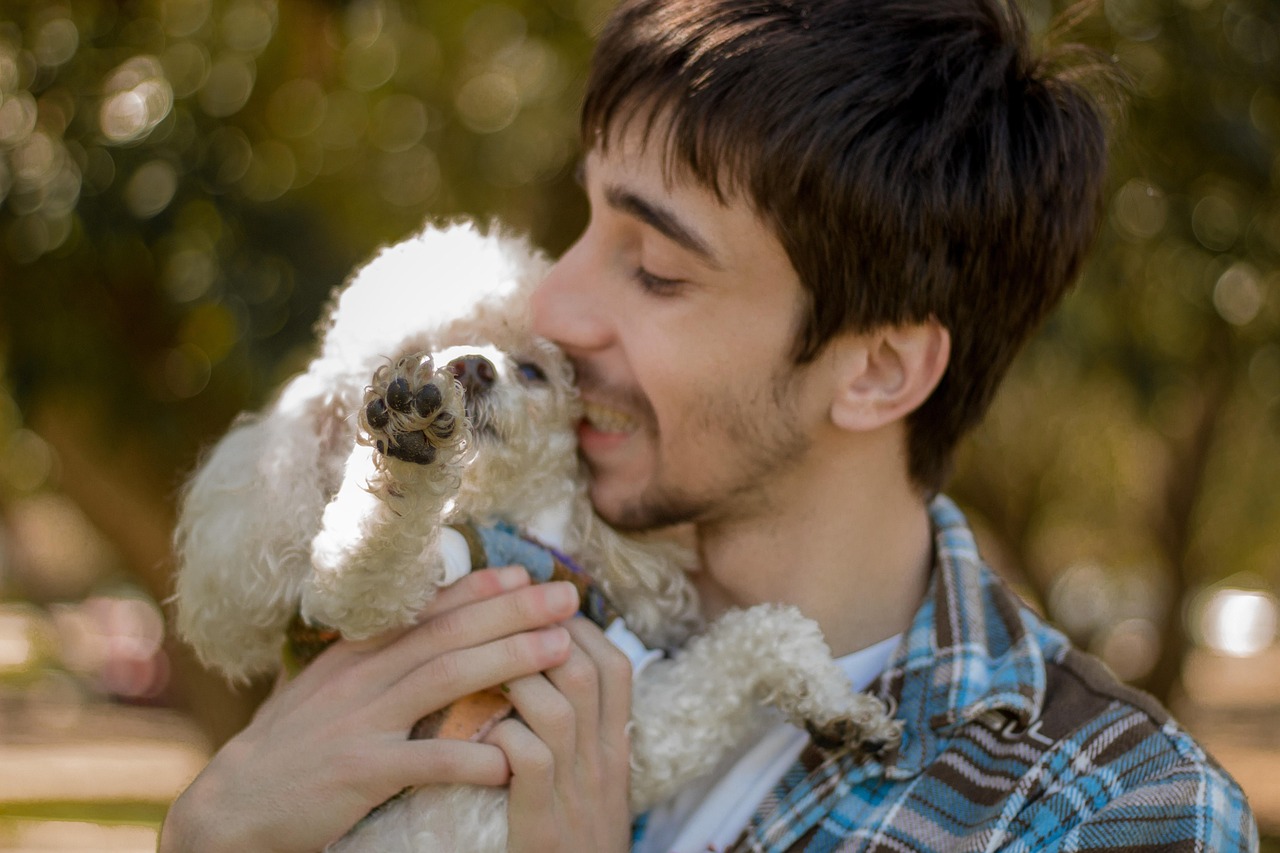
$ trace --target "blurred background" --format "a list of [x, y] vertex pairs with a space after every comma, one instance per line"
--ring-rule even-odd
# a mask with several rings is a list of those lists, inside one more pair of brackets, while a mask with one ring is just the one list
[[[175, 494], [201, 452], [239, 411], [256, 406], [305, 362], [327, 292], [380, 244], [405, 236], [430, 215], [498, 216], [558, 253], [580, 229], [586, 212], [574, 182], [576, 114], [592, 34], [609, 0], [0, 0], [0, 850], [150, 850], [167, 804], [261, 699], [263, 684], [235, 691], [199, 668], [167, 629]], [[1031, 602], [1125, 679], [1167, 702], [1247, 789], [1271, 851], [1280, 843], [1280, 647], [1276, 643], [1280, 547], [1280, 5], [1273, 0], [1100, 0], [1084, 7], [1070, 34], [1128, 73], [1103, 232], [1080, 286], [1019, 361], [983, 428], [965, 444], [951, 492], [969, 512], [993, 561]], [[1038, 33], [1063, 9], [1057, 0], [1023, 4]]]

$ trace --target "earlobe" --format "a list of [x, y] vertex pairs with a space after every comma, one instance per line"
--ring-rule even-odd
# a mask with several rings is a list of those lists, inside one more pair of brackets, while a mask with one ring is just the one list
[[831, 419], [836, 426], [853, 431], [870, 431], [904, 418], [921, 405], [939, 383], [949, 361], [950, 349], [950, 333], [935, 318], [922, 323], [904, 326], [887, 327], [837, 341], [837, 388], [832, 402]]

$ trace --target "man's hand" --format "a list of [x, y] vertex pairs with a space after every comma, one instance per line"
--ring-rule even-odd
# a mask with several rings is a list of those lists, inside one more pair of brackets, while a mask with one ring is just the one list
[[512, 718], [498, 725], [486, 740], [502, 749], [511, 768], [508, 849], [512, 853], [555, 853], [559, 851], [590, 851], [600, 853], [628, 850], [630, 844], [628, 724], [631, 700], [631, 665], [594, 624], [577, 617], [567, 624], [573, 643], [566, 661], [544, 673], [509, 681], [510, 699], [524, 722]]
[[241, 850], [313, 853], [342, 835], [368, 812], [407, 786], [443, 783], [502, 785], [511, 777], [511, 766], [497, 745], [446, 740], [406, 741], [415, 721], [469, 693], [501, 683], [515, 683], [563, 665], [575, 672], [582, 670], [569, 630], [559, 624], [570, 617], [579, 605], [576, 591], [567, 582], [532, 586], [523, 568], [477, 571], [440, 593], [413, 628], [368, 641], [336, 643], [264, 704], [247, 728], [226, 744], [171, 809], [161, 835], [160, 852]]

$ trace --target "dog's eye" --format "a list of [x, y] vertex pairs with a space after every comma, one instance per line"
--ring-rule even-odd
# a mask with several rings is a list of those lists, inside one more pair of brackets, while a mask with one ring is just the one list
[[517, 370], [520, 376], [527, 381], [534, 382], [547, 382], [547, 377], [544, 371], [536, 364], [529, 362], [522, 362], [517, 364]]

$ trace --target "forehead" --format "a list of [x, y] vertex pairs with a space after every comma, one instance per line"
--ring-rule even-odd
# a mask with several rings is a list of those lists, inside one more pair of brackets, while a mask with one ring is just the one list
[[741, 192], [722, 192], [698, 179], [690, 168], [669, 155], [662, 123], [648, 126], [643, 121], [630, 121], [598, 141], [587, 154], [583, 165], [584, 181], [594, 208], [602, 205], [618, 213], [644, 221], [636, 201], [645, 207], [669, 213], [691, 232], [689, 241], [674, 240], [686, 243], [696, 241], [703, 243], [710, 260], [722, 260], [725, 267], [733, 266], [733, 256], [786, 255], [772, 227], [758, 213], [754, 204]]
[[685, 191], [708, 195], [724, 207], [753, 206], [741, 189], [742, 182], [733, 169], [712, 164], [704, 153], [696, 169], [676, 137], [671, 111], [637, 103], [635, 110], [616, 119], [597, 133], [587, 152], [586, 160], [607, 163], [649, 183], [659, 185], [667, 192]]

